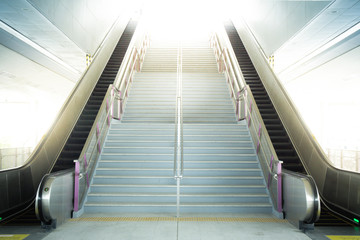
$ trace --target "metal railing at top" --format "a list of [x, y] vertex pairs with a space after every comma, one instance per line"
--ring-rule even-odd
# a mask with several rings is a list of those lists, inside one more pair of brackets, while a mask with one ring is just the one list
[[266, 183], [269, 190], [272, 201], [278, 212], [282, 213], [283, 209], [282, 202], [282, 161], [279, 160], [270, 140], [268, 133], [250, 89], [246, 84], [238, 65], [235, 61], [229, 50], [221, 45], [218, 35], [214, 34], [210, 41], [210, 45], [214, 49], [219, 71], [224, 73], [229, 84], [232, 98], [236, 109], [236, 116], [238, 121], [246, 119], [252, 139], [256, 147], [256, 152], [258, 156], [262, 170], [264, 174]]
[[[134, 47], [126, 53], [123, 62], [115, 80], [114, 85], [110, 85], [105, 96], [88, 137], [78, 160], [75, 160], [74, 201], [74, 216], [80, 215], [86, 198], [90, 183], [95, 171], [95, 168], [111, 122], [111, 118], [119, 119], [120, 121], [123, 111], [123, 106], [127, 98], [127, 94], [133, 78], [134, 71], [140, 71], [146, 50], [149, 45], [149, 39], [146, 35], [140, 39], [142, 39], [142, 41], [139, 48]], [[134, 35], [134, 39], [139, 36]], [[129, 45], [136, 45], [134, 43]]]
[[181, 178], [183, 174], [183, 127], [182, 104], [182, 50], [181, 43], [179, 43], [178, 51], [177, 56], [177, 87], [176, 91], [175, 122], [175, 133], [174, 156], [174, 177], [177, 178]]

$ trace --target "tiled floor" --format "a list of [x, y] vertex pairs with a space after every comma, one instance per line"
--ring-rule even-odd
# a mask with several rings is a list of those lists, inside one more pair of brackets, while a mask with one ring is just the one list
[[360, 239], [360, 233], [358, 228], [344, 228], [324, 227], [309, 231], [306, 234], [297, 229], [285, 220], [278, 219], [271, 215], [260, 214], [254, 215], [235, 214], [219, 215], [212, 214], [199, 216], [197, 215], [183, 215], [178, 219], [169, 215], [145, 215], [141, 214], [123, 215], [116, 214], [111, 215], [87, 214], [78, 219], [73, 219], [51, 231], [42, 229], [38, 226], [34, 227], [0, 227], [0, 240], [9, 239], [20, 239], [18, 238], [3, 238], [1, 235], [8, 234], [30, 234], [25, 240], [45, 239], [44, 240], [76, 239], [79, 240], [97, 239], [104, 240], [110, 239], [141, 240], [153, 239], [158, 240], [204, 240], [261, 239], [277, 240], [286, 239], [303, 239], [330, 240], [325, 235], [357, 235], [359, 238], [350, 238], [353, 239]]
[[205, 240], [257, 239], [289, 239], [289, 235], [293, 239], [311, 239], [286, 221], [281, 221], [270, 215], [232, 215], [223, 216], [211, 215], [199, 217], [188, 215], [183, 216], [177, 221], [171, 218], [165, 219], [166, 216], [159, 220], [154, 216], [149, 216], [146, 219], [141, 217], [137, 220], [130, 220], [124, 221], [124, 218], [117, 219], [113, 215], [113, 220], [108, 216], [101, 222], [101, 216], [93, 215], [87, 215], [81, 216], [87, 221], [70, 221], [54, 230], [43, 239], [49, 240], [70, 239], [121, 239], [144, 240], [148, 239], [167, 240], [187, 240], [192, 239]]

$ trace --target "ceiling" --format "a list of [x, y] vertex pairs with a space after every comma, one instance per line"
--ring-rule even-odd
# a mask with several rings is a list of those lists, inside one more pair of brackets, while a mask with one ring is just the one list
[[[127, 15], [131, 8], [128, 4], [135, 1], [123, 0], [1, 0], [0, 8], [0, 103], [13, 102], [43, 102], [45, 108], [60, 107], [86, 68], [86, 54], [93, 54], [117, 17]], [[163, 10], [164, 2], [176, 9], [181, 9], [185, 19], [190, 13], [195, 16], [214, 7], [211, 11], [220, 15], [237, 17], [242, 16], [246, 19], [263, 48], [267, 56], [275, 54], [275, 69], [282, 79], [289, 83], [295, 79], [310, 83], [307, 78], [301, 78], [306, 73], [316, 68], [320, 70], [306, 76], [324, 77], [323, 72], [349, 61], [358, 61], [357, 54], [345, 54], [355, 49], [357, 53], [360, 41], [360, 32], [356, 27], [360, 20], [360, 0], [223, 0], [221, 9], [216, 3], [202, 0], [184, 0], [180, 2], [187, 7], [178, 8], [167, 1], [159, 1], [157, 8]], [[342, 78], [350, 83], [358, 79], [359, 73], [352, 72]], [[329, 63], [337, 57], [337, 64]], [[196, 10], [195, 5], [205, 8]], [[351, 72], [356, 69], [352, 63]]]
[[[28, 87], [48, 92], [48, 86], [59, 79], [66, 85], [70, 82], [74, 85], [86, 67], [85, 54], [94, 52], [114, 20], [121, 12], [126, 10], [127, 1], [108, 0], [99, 2], [91, 0], [34, 0], [5, 0], [0, 2], [0, 43], [3, 47], [0, 62], [0, 86], [4, 89], [5, 85], [12, 81], [11, 86], [17, 89]], [[280, 75], [288, 73], [301, 75], [303, 71], [325, 62], [330, 58], [350, 50], [359, 45], [359, 31], [342, 40], [345, 44], [333, 44], [323, 51], [311, 57], [311, 61], [300, 65], [305, 69], [296, 68], [297, 72], [290, 68], [322, 46], [343, 33], [360, 21], [360, 0], [338, 0], [334, 1], [322, 0], [239, 0], [235, 1], [230, 0], [223, 2], [228, 4], [227, 12], [238, 15], [242, 13], [262, 44], [264, 51], [269, 54], [275, 54], [276, 70]], [[30, 69], [36, 69], [40, 72], [48, 74], [38, 74]], [[188, 1], [190, 11], [192, 1]], [[5, 59], [14, 59], [11, 63]], [[18, 65], [19, 62], [23, 63], [19, 69]], [[9, 67], [10, 63], [17, 67]], [[182, 8], [184, 12], [188, 8]], [[329, 49], [333, 49], [330, 55]]]
[[319, 13], [318, 16], [308, 23], [298, 32], [278, 49], [274, 52], [275, 58], [275, 69], [282, 79], [287, 82], [298, 77], [298, 76], [352, 50], [360, 45], [360, 30], [359, 26], [360, 18], [360, 0], [337, 0], [332, 2]]

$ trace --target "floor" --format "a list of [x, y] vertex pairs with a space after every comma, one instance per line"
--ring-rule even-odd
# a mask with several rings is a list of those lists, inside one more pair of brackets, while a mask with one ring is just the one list
[[[142, 215], [138, 214], [126, 215], [113, 215], [85, 214], [80, 218], [71, 220], [53, 230], [48, 230], [42, 229], [38, 226], [34, 227], [4, 227], [0, 229], [0, 240], [5, 240], [24, 239], [29, 240], [42, 239], [46, 240], [75, 239], [79, 240], [84, 239], [115, 239], [144, 240], [150, 239], [163, 240], [185, 240], [194, 239], [201, 240], [264, 239], [274, 240], [291, 239], [307, 240], [312, 239], [321, 240], [360, 239], [360, 234], [358, 229], [352, 228], [328, 228], [324, 227], [309, 231], [306, 234], [297, 229], [285, 220], [275, 218], [271, 215], [260, 214], [254, 215], [235, 214], [219, 215], [212, 214], [199, 216], [195, 215], [184, 215], [177, 219], [169, 215]], [[326, 235], [354, 235], [346, 237], [326, 237]]]

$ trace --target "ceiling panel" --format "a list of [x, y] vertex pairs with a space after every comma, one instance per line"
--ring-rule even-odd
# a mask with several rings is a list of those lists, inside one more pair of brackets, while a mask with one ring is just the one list
[[299, 61], [312, 54], [313, 52], [343, 33], [360, 21], [359, 0], [336, 0], [323, 11], [323, 12], [307, 25], [298, 33], [275, 52], [275, 62], [276, 60], [275, 68], [278, 73], [282, 75], [289, 75], [289, 73]]
[[[68, 38], [46, 18], [35, 9], [25, 0], [13, 0], [11, 1], [2, 1], [0, 9], [0, 20], [23, 35], [60, 59], [73, 68], [77, 73], [81, 73], [85, 68], [85, 53]], [[62, 43], [66, 43], [66, 47], [62, 47]], [[51, 41], [45, 41], [45, 39], [51, 39]]]

